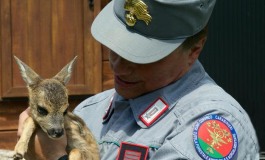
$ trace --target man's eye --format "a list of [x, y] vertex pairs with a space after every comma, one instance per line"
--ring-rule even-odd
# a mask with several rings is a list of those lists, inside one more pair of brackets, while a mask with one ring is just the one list
[[38, 106], [37, 109], [38, 113], [43, 116], [46, 116], [48, 113], [48, 111], [44, 108], [40, 106]]

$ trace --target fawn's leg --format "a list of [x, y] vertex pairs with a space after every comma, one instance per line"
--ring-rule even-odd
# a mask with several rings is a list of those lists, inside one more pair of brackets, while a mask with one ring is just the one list
[[23, 125], [23, 130], [20, 138], [15, 147], [15, 150], [16, 154], [14, 155], [14, 159], [16, 160], [23, 159], [25, 153], [27, 152], [29, 141], [36, 127], [36, 126], [32, 118], [30, 117], [28, 117], [25, 121]]
[[77, 149], [72, 149], [69, 154], [68, 160], [82, 160], [82, 156], [80, 151]]
[[[68, 151], [72, 153], [73, 151], [73, 155], [80, 155], [82, 159], [93, 160], [99, 160], [99, 153], [97, 143], [92, 134], [87, 127], [81, 118], [78, 117], [71, 113], [68, 113], [65, 117], [65, 127], [67, 136], [68, 146]], [[69, 160], [72, 160], [70, 157]], [[74, 156], [72, 157], [76, 157], [78, 156]], [[72, 159], [74, 160], [76, 160], [76, 159]]]

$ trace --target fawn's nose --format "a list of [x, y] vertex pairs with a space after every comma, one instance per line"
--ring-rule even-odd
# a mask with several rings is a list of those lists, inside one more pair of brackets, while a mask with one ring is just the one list
[[55, 128], [48, 130], [48, 134], [52, 137], [54, 138], [58, 138], [62, 136], [64, 134], [64, 130], [61, 128]]

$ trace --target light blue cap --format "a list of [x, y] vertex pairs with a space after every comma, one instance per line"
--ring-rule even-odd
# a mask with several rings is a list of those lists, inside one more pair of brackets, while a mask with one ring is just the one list
[[115, 52], [125, 59], [132, 62], [141, 64], [152, 63], [162, 59], [171, 53], [184, 42], [186, 38], [196, 34], [204, 28], [208, 22], [215, 4], [216, 0], [113, 0], [101, 11], [92, 24], [92, 34], [95, 39]]

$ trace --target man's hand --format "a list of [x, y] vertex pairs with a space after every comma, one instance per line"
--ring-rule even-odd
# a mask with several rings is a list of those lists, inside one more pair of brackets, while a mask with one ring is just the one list
[[18, 140], [20, 138], [23, 128], [23, 124], [25, 120], [29, 117], [29, 112], [30, 108], [29, 107], [19, 115], [18, 129], [17, 134]]
[[[29, 159], [44, 160], [56, 160], [60, 158], [62, 156], [66, 154], [65, 148], [67, 143], [65, 134], [62, 138], [61, 138], [57, 140], [52, 139], [48, 137], [48, 136], [43, 130], [38, 127], [36, 131], [33, 135], [29, 143], [28, 150], [28, 151], [25, 156], [31, 158]], [[28, 108], [20, 114], [19, 119], [18, 130], [18, 134], [17, 135], [19, 140], [21, 134], [23, 130], [23, 124], [27, 117], [29, 117], [29, 108]]]

